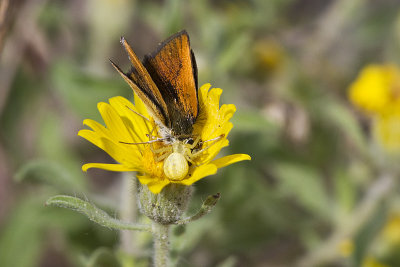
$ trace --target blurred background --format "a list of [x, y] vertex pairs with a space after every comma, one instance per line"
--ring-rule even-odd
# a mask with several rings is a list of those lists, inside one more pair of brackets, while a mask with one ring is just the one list
[[[190, 209], [195, 211], [207, 196], [220, 191], [222, 198], [212, 213], [184, 228], [174, 227], [172, 254], [174, 266], [305, 266], [356, 266], [371, 267], [400, 266], [400, 233], [399, 150], [394, 146], [386, 146], [374, 133], [374, 116], [362, 111], [349, 100], [349, 88], [363, 68], [370, 64], [400, 63], [400, 2], [396, 0], [246, 0], [161, 0], [157, 1], [133, 0], [0, 0], [0, 266], [150, 266], [151, 238], [148, 234], [132, 234], [130, 244], [125, 244], [120, 232], [98, 226], [79, 213], [59, 208], [44, 207], [45, 200], [58, 193], [88, 199], [114, 216], [120, 216], [122, 199], [131, 193], [124, 182], [129, 175], [93, 169], [86, 173], [81, 172], [81, 164], [91, 162], [113, 162], [104, 152], [77, 135], [85, 118], [101, 121], [96, 104], [118, 95], [133, 99], [131, 90], [109, 64], [109, 58], [127, 70], [130, 63], [119, 42], [120, 35], [126, 38], [140, 58], [155, 49], [157, 44], [175, 32], [185, 29], [189, 32], [199, 68], [199, 84], [209, 83], [224, 90], [221, 103], [234, 103], [237, 108], [230, 137], [230, 145], [223, 153], [247, 153], [253, 160], [230, 166], [195, 184], [196, 191]], [[391, 125], [399, 134], [400, 120], [394, 120]], [[394, 137], [400, 145], [400, 135]]]

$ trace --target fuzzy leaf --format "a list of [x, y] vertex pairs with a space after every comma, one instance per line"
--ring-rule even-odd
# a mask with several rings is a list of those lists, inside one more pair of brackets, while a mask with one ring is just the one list
[[123, 230], [151, 231], [150, 225], [144, 225], [131, 223], [127, 222], [123, 222], [110, 216], [104, 211], [98, 208], [90, 203], [75, 197], [59, 195], [50, 198], [46, 201], [46, 205], [52, 206], [56, 206], [71, 209], [79, 212], [87, 216], [91, 220], [103, 226], [114, 229]]
[[14, 178], [18, 181], [22, 181], [28, 179], [38, 180], [39, 181], [48, 184], [50, 184], [61, 190], [65, 192], [77, 190], [80, 191], [84, 190], [85, 184], [82, 179], [77, 179], [64, 167], [57, 162], [49, 160], [43, 159], [38, 159], [30, 161], [21, 167], [16, 174]]

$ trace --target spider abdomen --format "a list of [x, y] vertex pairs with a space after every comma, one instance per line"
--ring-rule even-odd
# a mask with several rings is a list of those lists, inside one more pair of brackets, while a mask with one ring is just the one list
[[189, 167], [188, 163], [186, 159], [181, 153], [173, 152], [167, 158], [164, 162], [164, 167], [163, 165], [165, 175], [171, 180], [175, 180], [176, 181], [181, 180], [187, 175], [189, 168]]

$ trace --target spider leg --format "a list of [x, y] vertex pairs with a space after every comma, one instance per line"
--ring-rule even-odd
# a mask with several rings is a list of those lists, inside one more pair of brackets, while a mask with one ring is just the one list
[[190, 149], [191, 149], [195, 148], [201, 139], [200, 135], [198, 136], [197, 137], [194, 142], [194, 143], [190, 145], [191, 144], [186, 144], [186, 146]]
[[186, 160], [196, 167], [199, 167], [201, 165], [198, 165], [193, 161], [191, 159], [188, 155], [184, 154], [186, 155], [184, 156]]
[[157, 162], [162, 161], [164, 159], [168, 157], [171, 153], [165, 153], [161, 155], [154, 160]]
[[220, 135], [222, 136], [219, 136], [215, 138], [205, 141], [206, 142], [212, 141], [214, 142], [209, 145], [205, 147], [200, 150], [193, 153], [191, 153], [191, 158], [195, 158], [199, 156], [200, 154], [208, 149], [219, 141], [224, 137], [224, 135]]
[[211, 139], [203, 141], [203, 143], [209, 142], [212, 141], [217, 141], [226, 136], [224, 135], [226, 134], [221, 134], [221, 135]]
[[151, 151], [155, 154], [163, 153], [164, 152], [172, 151], [172, 147], [169, 147], [169, 146], [156, 149], [152, 146], [150, 146]]

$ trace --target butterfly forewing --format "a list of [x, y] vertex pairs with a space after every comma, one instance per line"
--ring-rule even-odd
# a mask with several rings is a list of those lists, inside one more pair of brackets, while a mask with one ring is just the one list
[[193, 129], [193, 125], [197, 117], [199, 110], [197, 95], [197, 69], [195, 59], [190, 47], [189, 37], [185, 30], [172, 36], [160, 45], [159, 49], [154, 53], [145, 57], [143, 63], [155, 84], [158, 88], [166, 104], [172, 129], [175, 135], [180, 136], [187, 136], [191, 135]]
[[159, 90], [146, 69], [139, 60], [128, 43], [126, 42], [124, 38], [121, 38], [121, 42], [128, 54], [131, 62], [133, 66], [130, 72], [125, 73], [115, 64], [111, 62], [114, 67], [120, 74], [129, 85], [132, 89], [140, 98], [144, 103], [157, 121], [161, 122], [165, 126], [170, 127], [169, 115], [168, 112], [167, 107]]

